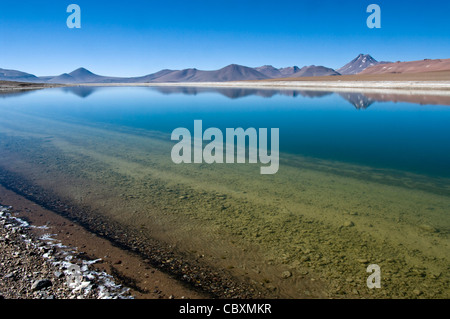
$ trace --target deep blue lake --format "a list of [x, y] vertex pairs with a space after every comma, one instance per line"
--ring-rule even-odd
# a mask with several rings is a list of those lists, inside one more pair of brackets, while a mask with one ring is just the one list
[[[438, 105], [424, 105], [401, 102], [378, 102], [365, 98], [363, 94], [355, 93], [349, 99], [337, 93], [326, 92], [290, 91], [286, 94], [281, 91], [245, 89], [201, 89], [176, 87], [124, 88], [106, 88], [78, 87], [36, 91], [1, 99], [0, 107], [65, 121], [114, 125], [170, 133], [177, 127], [185, 127], [193, 131], [193, 121], [200, 118], [203, 122], [203, 130], [209, 127], [228, 128], [280, 128], [280, 152], [359, 164], [379, 168], [395, 169], [450, 178], [450, 106]], [[364, 101], [356, 105], [355, 101]]]

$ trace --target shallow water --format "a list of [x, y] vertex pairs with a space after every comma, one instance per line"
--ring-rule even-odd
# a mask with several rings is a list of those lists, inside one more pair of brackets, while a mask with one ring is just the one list
[[[147, 236], [168, 243], [214, 267], [219, 267], [268, 290], [272, 296], [291, 298], [357, 296], [406, 298], [417, 297], [449, 297], [450, 167], [450, 106], [378, 102], [362, 94], [348, 93], [235, 89], [161, 88], [101, 88], [79, 87], [74, 88], [49, 89], [6, 96], [0, 100], [0, 169], [13, 173], [61, 197], [103, 214], [110, 219], [139, 230]], [[203, 128], [280, 128], [280, 168], [276, 175], [259, 175], [260, 164], [173, 164], [170, 155], [174, 143], [169, 136], [177, 126], [192, 130], [195, 119], [203, 120]], [[379, 264], [382, 273], [380, 289], [369, 289], [366, 284], [368, 264]]]

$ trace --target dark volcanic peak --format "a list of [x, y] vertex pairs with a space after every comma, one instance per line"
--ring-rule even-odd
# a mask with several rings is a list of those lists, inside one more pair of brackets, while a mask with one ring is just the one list
[[344, 66], [336, 70], [341, 74], [344, 75], [358, 74], [367, 68], [381, 63], [368, 54], [359, 54], [356, 58], [351, 61]]

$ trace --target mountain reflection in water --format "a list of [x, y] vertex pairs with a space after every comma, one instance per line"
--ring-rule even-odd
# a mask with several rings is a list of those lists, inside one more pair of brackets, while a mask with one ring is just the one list
[[[158, 92], [165, 95], [175, 94], [194, 95], [205, 93], [217, 93], [231, 99], [235, 99], [244, 98], [250, 96], [259, 96], [263, 98], [271, 98], [277, 95], [295, 98], [297, 97], [316, 98], [321, 98], [335, 94], [341, 97], [349, 103], [359, 110], [368, 109], [374, 102], [405, 102], [426, 105], [450, 105], [450, 95], [433, 95], [429, 94], [425, 95], [412, 94], [400, 92], [395, 94], [391, 93], [371, 93], [349, 92], [337, 92], [329, 91], [307, 90], [277, 89], [239, 88], [217, 87], [194, 87], [172, 86], [155, 86], [148, 89]], [[81, 98], [86, 98], [106, 87], [84, 86], [74, 86], [72, 87], [65, 87], [61, 88], [64, 92], [73, 94]], [[29, 93], [29, 90], [11, 92], [5, 91], [0, 91], [0, 98], [6, 98]]]

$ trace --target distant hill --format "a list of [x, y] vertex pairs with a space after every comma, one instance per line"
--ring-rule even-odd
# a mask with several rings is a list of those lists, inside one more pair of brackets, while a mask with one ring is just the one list
[[425, 72], [446, 71], [450, 71], [450, 59], [424, 59], [424, 60], [405, 62], [399, 62], [382, 65], [377, 65], [366, 69], [359, 74], [378, 74], [401, 73], [420, 73]]
[[155, 73], [140, 77], [128, 78], [129, 83], [130, 82], [141, 83], [147, 83], [166, 75], [177, 71], [166, 69], [165, 69]]
[[47, 83], [73, 84], [86, 83], [100, 83], [111, 82], [109, 77], [102, 76], [95, 74], [88, 70], [81, 67], [69, 73], [64, 73], [58, 76], [50, 77], [41, 77], [40, 79]]
[[[193, 68], [188, 68], [190, 69], [179, 70], [173, 71], [169, 73], [163, 74], [147, 81], [145, 82], [192, 82], [195, 77], [199, 75], [199, 72], [203, 72]], [[149, 77], [151, 78], [151, 74]]]
[[265, 65], [267, 66], [258, 67], [254, 69], [273, 79], [278, 78], [297, 77], [318, 76], [341, 75], [333, 69], [322, 66], [317, 66], [313, 65], [300, 68], [296, 66], [291, 67], [287, 67], [278, 69], [271, 66]]
[[351, 61], [344, 66], [336, 70], [338, 72], [343, 75], [349, 75], [358, 74], [365, 70], [366, 68], [377, 65], [381, 64], [390, 63], [388, 62], [379, 62], [376, 60], [371, 56], [367, 54], [359, 54], [356, 58]]
[[97, 75], [86, 69], [81, 67], [67, 74], [71, 77], [77, 82], [92, 83], [102, 81], [106, 78], [105, 77]]
[[289, 77], [298, 72], [299, 70], [300, 72], [300, 68], [296, 66], [292, 66], [294, 67], [288, 67], [280, 68], [279, 70], [282, 75], [282, 77]]
[[283, 77], [283, 75], [280, 70], [270, 65], [264, 65], [264, 66], [253, 68], [257, 71], [263, 74], [269, 78], [278, 78]]
[[193, 68], [194, 69], [187, 69], [178, 71], [174, 71], [156, 78], [148, 82], [217, 82], [230, 81], [253, 80], [269, 79], [269, 77], [252, 68], [234, 64], [232, 64], [221, 69], [213, 71], [204, 71]]
[[39, 82], [40, 80], [39, 78], [32, 74], [27, 73], [15, 70], [3, 69], [0, 68], [0, 80], [5, 81], [29, 82]]
[[[52, 77], [46, 80], [47, 83], [57, 83], [64, 84], [73, 83], [77, 83], [76, 79], [74, 78], [70, 75], [66, 73], [65, 73], [55, 77]], [[42, 77], [41, 79], [43, 79]]]
[[208, 71], [207, 74], [208, 74], [204, 79], [201, 77], [198, 78], [199, 81], [207, 80], [218, 81], [228, 81], [251, 80], [260, 80], [269, 78], [265, 75], [252, 68], [234, 64], [225, 67], [217, 71]]
[[332, 69], [322, 66], [318, 66], [312, 65], [310, 66], [306, 66], [302, 68], [295, 73], [290, 76], [291, 77], [297, 77], [328, 76], [334, 76], [339, 75], [341, 74]]

